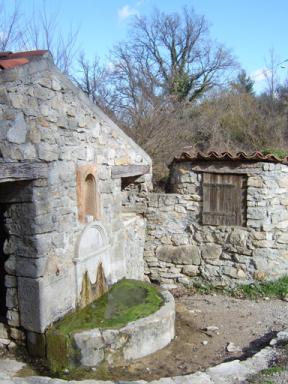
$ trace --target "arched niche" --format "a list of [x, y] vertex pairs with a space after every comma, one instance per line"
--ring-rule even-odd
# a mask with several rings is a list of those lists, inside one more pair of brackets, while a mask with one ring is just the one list
[[95, 221], [91, 224], [87, 225], [80, 235], [76, 250], [76, 254], [74, 258], [76, 282], [76, 295], [78, 302], [79, 302], [83, 285], [83, 280], [88, 278], [91, 285], [96, 285], [97, 273], [101, 264], [107, 282], [109, 285], [111, 278], [111, 267], [110, 246], [107, 233], [104, 227], [101, 223]]
[[86, 177], [85, 179], [85, 183], [84, 210], [84, 215], [87, 216], [92, 216], [94, 220], [97, 216], [97, 197], [96, 186], [96, 182], [95, 178], [93, 174], [89, 173]]
[[100, 254], [101, 255], [107, 248], [109, 246], [107, 233], [104, 227], [101, 223], [97, 222], [93, 222], [85, 227], [80, 236], [77, 249], [76, 259], [80, 261], [86, 260], [94, 257]]
[[100, 202], [99, 193], [97, 192], [96, 173], [96, 166], [92, 164], [89, 164], [78, 167], [77, 172], [77, 194], [78, 210], [78, 214], [80, 222], [85, 223], [100, 219]]

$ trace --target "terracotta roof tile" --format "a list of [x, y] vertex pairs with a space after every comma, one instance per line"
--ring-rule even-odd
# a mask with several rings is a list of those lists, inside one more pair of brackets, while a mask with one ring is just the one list
[[15, 59], [1, 60], [0, 58], [0, 68], [3, 69], [10, 69], [20, 65], [26, 64], [30, 61], [25, 58], [18, 58], [20, 59]]
[[5, 69], [9, 69], [29, 63], [33, 58], [41, 56], [47, 53], [49, 51], [45, 50], [34, 50], [36, 51], [15, 52], [17, 53], [7, 52], [0, 52], [0, 69], [4, 70]]
[[279, 158], [272, 154], [263, 154], [262, 152], [258, 151], [248, 154], [244, 152], [237, 152], [236, 154], [226, 151], [227, 152], [218, 153], [214, 151], [211, 151], [206, 154], [202, 152], [191, 153], [189, 152], [182, 152], [179, 156], [175, 156], [171, 164], [175, 162], [198, 161], [231, 161], [254, 162], [268, 162], [288, 164], [288, 156], [283, 158]]

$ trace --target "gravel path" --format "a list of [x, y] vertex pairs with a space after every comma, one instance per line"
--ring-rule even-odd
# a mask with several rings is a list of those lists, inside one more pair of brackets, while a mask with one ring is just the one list
[[[257, 301], [238, 299], [220, 295], [185, 295], [176, 299], [177, 318], [176, 323], [176, 339], [166, 348], [152, 355], [136, 361], [125, 367], [118, 369], [118, 374], [127, 379], [133, 379], [140, 378], [146, 380], [157, 379], [161, 377], [187, 374], [202, 370], [231, 359], [249, 357], [267, 344], [276, 333], [288, 327], [288, 303], [280, 300], [261, 300]], [[229, 353], [227, 349], [228, 345], [232, 346]], [[212, 332], [209, 327], [214, 327]]]

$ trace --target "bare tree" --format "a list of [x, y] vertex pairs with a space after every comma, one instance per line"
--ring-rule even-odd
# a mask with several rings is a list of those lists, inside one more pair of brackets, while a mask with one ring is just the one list
[[95, 56], [93, 60], [88, 60], [84, 52], [81, 52], [78, 58], [77, 64], [78, 70], [77, 74], [73, 78], [78, 87], [91, 99], [93, 103], [97, 104], [106, 110], [112, 110], [112, 105], [111, 94], [109, 90], [110, 72], [109, 66], [102, 65], [98, 56]]
[[229, 51], [219, 44], [210, 39], [207, 23], [203, 16], [197, 16], [192, 9], [184, 8], [181, 13], [167, 14], [156, 10], [150, 17], [135, 17], [127, 40], [116, 45], [111, 52], [110, 60], [112, 67], [108, 79], [109, 106], [117, 120], [118, 124], [140, 144], [154, 159], [154, 169], [160, 175], [164, 167], [165, 159], [191, 137], [189, 130], [191, 126], [188, 110], [214, 88], [225, 83], [232, 69], [236, 67], [235, 61]]
[[55, 63], [65, 74], [71, 74], [71, 69], [77, 53], [77, 39], [79, 30], [71, 27], [69, 31], [64, 34], [59, 25], [62, 25], [59, 21], [59, 10], [49, 14], [47, 10], [46, 0], [42, 0], [41, 7], [34, 9], [25, 32], [25, 42], [24, 44], [26, 49], [47, 49], [52, 53]]
[[0, 1], [0, 50], [5, 51], [41, 49], [47, 49], [52, 53], [55, 63], [63, 72], [67, 73], [71, 72], [71, 68], [76, 55], [78, 30], [71, 27], [70, 31], [64, 35], [59, 27], [59, 16], [58, 12], [48, 14], [45, 0], [42, 0], [41, 5], [33, 11], [32, 16], [25, 14], [21, 7], [21, 3], [15, 0], [13, 9], [10, 12], [5, 4], [5, 0]]
[[184, 8], [181, 14], [166, 14], [156, 10], [150, 18], [142, 17], [136, 17], [130, 33], [128, 41], [118, 44], [112, 52], [112, 60], [114, 68], [114, 90], [118, 97], [119, 102], [118, 109], [126, 115], [127, 123], [131, 124], [134, 119], [133, 114], [149, 113], [155, 102], [159, 105], [159, 98], [169, 98], [170, 102], [195, 101], [215, 86], [224, 82], [224, 74], [236, 64], [231, 55], [223, 46], [211, 41], [208, 34], [208, 27], [204, 17], [199, 17], [191, 10]]
[[276, 95], [276, 91], [279, 86], [279, 77], [278, 73], [280, 61], [276, 54], [274, 49], [272, 47], [269, 52], [269, 56], [268, 59], [265, 59], [265, 63], [266, 67], [264, 71], [264, 74], [266, 82], [266, 92], [271, 99], [274, 99]]
[[13, 7], [11, 11], [8, 11], [8, 9], [5, 5], [5, 0], [1, 0], [0, 3], [0, 51], [4, 51], [17, 49], [22, 46], [23, 39], [24, 29], [21, 23], [21, 15], [19, 1], [14, 1]]

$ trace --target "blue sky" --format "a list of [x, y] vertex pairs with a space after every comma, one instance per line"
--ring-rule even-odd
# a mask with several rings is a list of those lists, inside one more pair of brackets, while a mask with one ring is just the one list
[[[288, 0], [189, 0], [102, 0], [46, 0], [48, 12], [59, 10], [59, 21], [63, 30], [67, 30], [70, 25], [79, 26], [79, 46], [92, 57], [95, 53], [101, 58], [105, 58], [113, 44], [127, 36], [129, 23], [134, 15], [148, 15], [156, 7], [165, 12], [173, 12], [178, 11], [185, 5], [193, 7], [196, 13], [204, 15], [210, 24], [211, 37], [222, 43], [233, 52], [240, 64], [249, 74], [254, 76], [258, 83], [258, 88], [261, 87], [262, 70], [265, 66], [265, 57], [269, 58], [269, 50], [273, 48], [280, 62], [288, 58]], [[42, 0], [21, 0], [22, 13], [29, 14], [34, 5], [39, 5]], [[288, 69], [279, 67], [279, 72], [284, 78], [288, 73]], [[13, 0], [3, 0], [11, 4]]]

